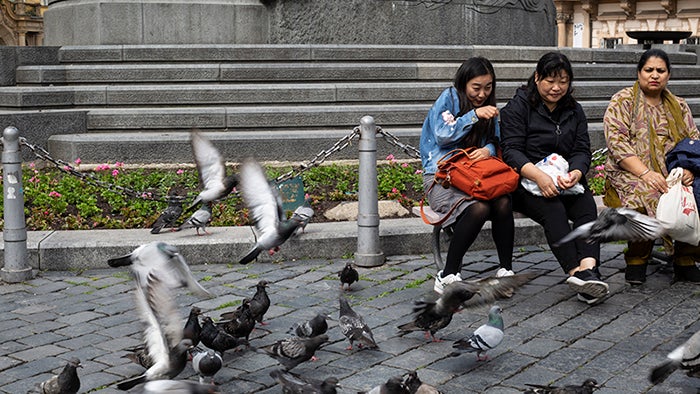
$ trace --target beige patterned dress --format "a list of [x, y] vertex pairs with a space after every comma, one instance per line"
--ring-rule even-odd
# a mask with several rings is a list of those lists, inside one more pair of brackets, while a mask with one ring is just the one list
[[[618, 163], [626, 158], [637, 155], [648, 168], [658, 171], [667, 176], [668, 172], [664, 164], [666, 155], [676, 144], [669, 134], [667, 115], [665, 108], [662, 103], [656, 106], [647, 104], [645, 100], [641, 100], [637, 116], [633, 116], [633, 96], [631, 87], [618, 92], [612, 97], [604, 117], [604, 129], [608, 152], [608, 156], [605, 166], [606, 178], [617, 193], [622, 206], [635, 209], [644, 208], [649, 216], [655, 216], [656, 209], [660, 195], [657, 191], [653, 190], [633, 174], [621, 168]], [[682, 137], [699, 138], [700, 134], [694, 122], [690, 109], [684, 99], [671, 95], [680, 105], [683, 119], [685, 124], [679, 130]], [[661, 168], [653, 168], [650, 149], [651, 127], [656, 131], [656, 136], [660, 149], [656, 150], [656, 162], [661, 164]], [[667, 90], [665, 94], [671, 94]]]

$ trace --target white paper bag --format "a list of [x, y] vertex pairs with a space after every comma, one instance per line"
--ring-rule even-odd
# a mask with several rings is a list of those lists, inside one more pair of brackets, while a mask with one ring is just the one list
[[669, 187], [668, 192], [661, 195], [658, 205], [656, 214], [656, 218], [664, 227], [671, 238], [675, 240], [685, 242], [697, 246], [700, 242], [700, 218], [698, 215], [697, 207], [693, 191], [692, 186], [684, 186], [681, 181], [683, 170], [682, 168], [674, 168], [669, 174], [666, 180]]

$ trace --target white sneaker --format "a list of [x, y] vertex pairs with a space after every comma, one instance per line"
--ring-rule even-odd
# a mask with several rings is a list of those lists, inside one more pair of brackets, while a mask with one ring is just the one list
[[497, 272], [496, 273], [496, 277], [500, 278], [501, 277], [513, 276], [514, 275], [514, 271], [505, 269], [506, 268], [499, 268]]
[[446, 277], [442, 277], [442, 270], [440, 270], [435, 278], [434, 291], [439, 294], [443, 294], [444, 288], [449, 284], [455, 282], [462, 281], [460, 273], [447, 275]]

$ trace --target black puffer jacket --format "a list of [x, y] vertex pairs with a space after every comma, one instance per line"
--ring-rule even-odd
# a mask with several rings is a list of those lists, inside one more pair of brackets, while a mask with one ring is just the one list
[[574, 108], [558, 108], [551, 114], [541, 102], [537, 107], [532, 107], [528, 101], [525, 89], [519, 88], [514, 96], [500, 112], [501, 128], [501, 145], [504, 162], [519, 170], [528, 162], [535, 163], [552, 153], [557, 153], [568, 161], [570, 170], [579, 169], [583, 175], [581, 183], [586, 184], [585, 178], [591, 163], [590, 137], [588, 133], [586, 116], [580, 104], [576, 102]]

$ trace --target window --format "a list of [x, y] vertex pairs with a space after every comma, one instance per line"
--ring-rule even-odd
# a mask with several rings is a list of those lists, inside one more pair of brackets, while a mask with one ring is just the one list
[[686, 44], [695, 45], [700, 45], [700, 36], [693, 36], [695, 37], [690, 37], [684, 40]]
[[618, 37], [614, 38], [603, 38], [601, 41], [601, 48], [603, 48], [614, 49], [617, 45], [621, 45], [622, 43], [622, 38], [616, 38]]

